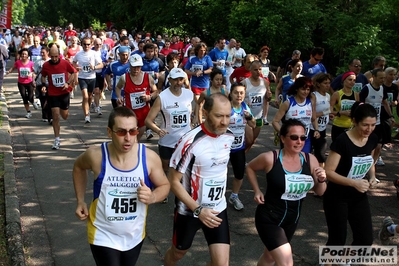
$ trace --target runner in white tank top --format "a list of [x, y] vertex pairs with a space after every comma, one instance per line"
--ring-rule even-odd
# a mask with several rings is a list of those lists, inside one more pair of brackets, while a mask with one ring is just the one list
[[[101, 147], [97, 146], [91, 147], [76, 159], [73, 170], [73, 178], [77, 202], [76, 215], [81, 220], [88, 220], [88, 238], [91, 250], [97, 265], [115, 265], [111, 263], [116, 261], [118, 265], [135, 265], [138, 258], [145, 234], [145, 229], [148, 205], [163, 200], [169, 192], [169, 183], [161, 168], [161, 161], [156, 153], [137, 142], [138, 128], [134, 112], [126, 107], [117, 107], [111, 112], [108, 128], [108, 136], [113, 140], [108, 143], [103, 143]], [[87, 170], [91, 170], [94, 176], [93, 197], [90, 208], [90, 214], [84, 199], [87, 182]]]

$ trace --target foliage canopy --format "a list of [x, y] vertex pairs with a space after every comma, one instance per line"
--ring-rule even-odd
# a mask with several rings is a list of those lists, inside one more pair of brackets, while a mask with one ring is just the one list
[[14, 0], [13, 9], [14, 24], [66, 26], [68, 22], [73, 22], [75, 27], [86, 28], [90, 25], [101, 25], [111, 20], [118, 28], [155, 33], [175, 33], [191, 36], [198, 36], [210, 46], [221, 36], [239, 39], [247, 53], [258, 53], [261, 46], [268, 45], [272, 49], [269, 57], [275, 66], [289, 56], [294, 49], [302, 50], [302, 59], [306, 61], [313, 46], [323, 46], [326, 51], [323, 61], [330, 73], [344, 72], [351, 58], [360, 58], [364, 64], [363, 72], [371, 68], [371, 60], [379, 54], [387, 58], [389, 66], [398, 66], [398, 56], [399, 36], [397, 32], [399, 21], [396, 15], [399, 5], [399, 0], [333, 0], [329, 1], [315, 0], [235, 0], [231, 1], [217, 0], [136, 0], [132, 1], [120, 0], [105, 1], [91, 0]]

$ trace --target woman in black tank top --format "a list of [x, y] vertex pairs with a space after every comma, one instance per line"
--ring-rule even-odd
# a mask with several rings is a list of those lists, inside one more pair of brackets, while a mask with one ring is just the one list
[[[264, 252], [260, 258], [258, 265], [269, 265], [273, 263], [277, 265], [293, 265], [293, 260], [290, 241], [295, 232], [299, 218], [302, 202], [308, 191], [313, 188], [316, 194], [323, 195], [326, 188], [325, 180], [326, 176], [324, 169], [319, 167], [317, 159], [311, 154], [301, 152], [306, 139], [305, 132], [305, 127], [300, 120], [293, 119], [288, 119], [282, 126], [280, 130], [280, 141], [285, 144], [283, 149], [275, 151], [263, 153], [247, 164], [247, 176], [254, 190], [254, 200], [258, 205], [255, 217], [255, 224], [259, 235], [265, 246]], [[262, 170], [266, 172], [267, 188], [265, 195], [260, 190], [257, 180], [256, 171]]]

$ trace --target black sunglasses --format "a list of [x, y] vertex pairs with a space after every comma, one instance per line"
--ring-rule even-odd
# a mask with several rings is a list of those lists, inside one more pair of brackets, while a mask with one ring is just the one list
[[289, 138], [294, 141], [298, 140], [299, 138], [301, 141], [305, 141], [307, 138], [307, 136], [303, 135], [302, 136], [294, 135], [290, 135]]
[[127, 135], [125, 134], [129, 133], [130, 136], [135, 136], [139, 134], [139, 130], [136, 128], [134, 129], [127, 130], [125, 129], [121, 129], [115, 130], [117, 131], [112, 130], [116, 135], [122, 137]]
[[84, 43], [81, 45], [89, 46], [92, 44], [90, 43]]

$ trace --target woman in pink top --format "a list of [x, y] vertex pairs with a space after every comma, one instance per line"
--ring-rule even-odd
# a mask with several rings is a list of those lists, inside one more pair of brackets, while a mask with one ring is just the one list
[[18, 88], [22, 98], [27, 113], [25, 117], [29, 119], [32, 115], [30, 109], [29, 102], [33, 104], [34, 108], [37, 109], [37, 105], [34, 101], [35, 74], [33, 69], [34, 63], [29, 60], [29, 52], [27, 48], [23, 48], [18, 52], [20, 59], [15, 62], [13, 66], [6, 74], [12, 73], [14, 69], [18, 69]]

